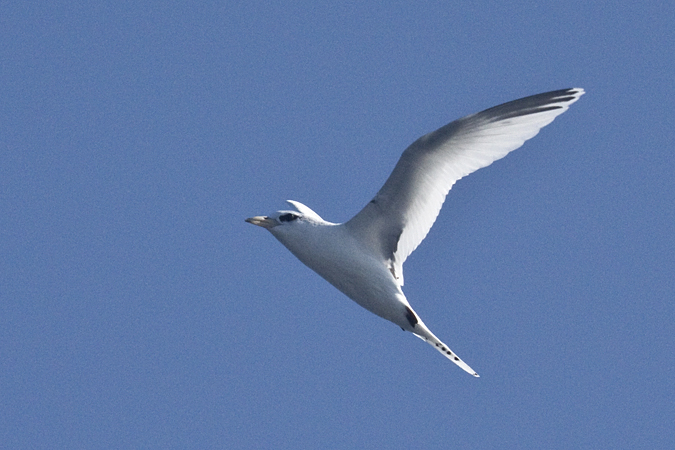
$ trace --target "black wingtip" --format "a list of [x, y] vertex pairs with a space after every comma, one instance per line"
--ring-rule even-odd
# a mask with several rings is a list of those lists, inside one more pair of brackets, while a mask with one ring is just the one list
[[559, 109], [565, 108], [576, 100], [586, 92], [580, 88], [567, 88], [533, 95], [499, 105], [485, 110], [478, 114], [484, 117], [484, 119], [491, 122], [504, 120], [517, 117]]

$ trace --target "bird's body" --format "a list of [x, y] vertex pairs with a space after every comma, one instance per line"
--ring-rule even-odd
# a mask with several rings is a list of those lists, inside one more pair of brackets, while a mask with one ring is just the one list
[[280, 211], [273, 215], [252, 217], [246, 221], [266, 228], [302, 262], [364, 308], [423, 339], [467, 372], [477, 377], [477, 373], [459, 358], [430, 331], [411, 307], [401, 289], [403, 282], [402, 264], [428, 233], [450, 188], [460, 178], [499, 159], [520, 146], [585, 93], [580, 89], [567, 89], [533, 96], [507, 103], [458, 120], [420, 138], [405, 151], [386, 183], [371, 202], [351, 220], [342, 224], [327, 223], [313, 211], [299, 202], [289, 201], [296, 211]]
[[397, 319], [397, 315], [403, 307], [403, 303], [392, 301], [397, 295], [401, 295], [399, 286], [395, 283], [389, 271], [371, 254], [364, 250], [363, 244], [350, 234], [343, 224], [334, 224], [326, 222], [307, 224], [301, 224], [292, 231], [300, 231], [302, 236], [296, 238], [295, 233], [289, 235], [280, 230], [275, 235], [298, 259], [313, 270], [346, 295], [368, 310], [403, 327]]
[[325, 221], [307, 207], [298, 202], [288, 201], [300, 211], [304, 211], [303, 221], [297, 221], [297, 227], [272, 227], [269, 231], [302, 262], [362, 307], [412, 333], [433, 345], [442, 353], [469, 373], [478, 376], [473, 370], [449, 350], [426, 326], [412, 309], [401, 289], [401, 285], [386, 265], [369, 250], [369, 245], [350, 232], [346, 224], [336, 224]]

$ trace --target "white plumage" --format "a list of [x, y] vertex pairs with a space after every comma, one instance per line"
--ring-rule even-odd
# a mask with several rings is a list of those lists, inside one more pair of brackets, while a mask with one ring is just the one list
[[402, 264], [427, 235], [437, 216], [448, 192], [457, 180], [501, 158], [534, 136], [584, 94], [583, 89], [575, 88], [543, 93], [500, 105], [460, 119], [420, 138], [405, 150], [390, 176], [375, 197], [355, 216], [343, 225], [326, 222], [312, 210], [299, 202], [289, 201], [296, 211], [280, 211], [270, 216], [257, 216], [245, 220], [267, 229], [300, 260], [361, 306], [425, 340], [467, 372], [477, 377], [477, 373], [459, 358], [427, 328], [410, 306], [401, 289], [403, 285]]

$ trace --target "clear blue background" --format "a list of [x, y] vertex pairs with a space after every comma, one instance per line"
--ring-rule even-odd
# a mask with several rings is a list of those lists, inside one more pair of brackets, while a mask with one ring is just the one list
[[[667, 449], [675, 443], [675, 80], [675, 5], [671, 2], [470, 2], [425, 1], [279, 2], [269, 0], [240, 2], [3, 1], [0, 14], [0, 448], [64, 448], [376, 448]], [[358, 307], [299, 262], [265, 231], [244, 223], [244, 218], [283, 209], [286, 198], [301, 201], [332, 222], [346, 221], [375, 195], [406, 146], [423, 134], [461, 116], [528, 95], [568, 87], [583, 87], [588, 94], [522, 148], [455, 185], [431, 233], [405, 265], [406, 295], [428, 326], [482, 376], [475, 380], [408, 333]]]

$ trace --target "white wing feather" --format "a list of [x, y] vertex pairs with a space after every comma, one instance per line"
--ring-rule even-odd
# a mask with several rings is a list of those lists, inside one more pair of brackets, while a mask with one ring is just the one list
[[369, 204], [345, 224], [359, 240], [382, 257], [399, 284], [403, 285], [402, 264], [427, 235], [435, 220], [449, 191], [457, 180], [502, 158], [538, 133], [540, 129], [551, 122], [584, 94], [583, 89], [576, 88], [550, 92], [512, 101], [460, 119], [420, 138], [406, 149], [385, 184]]

